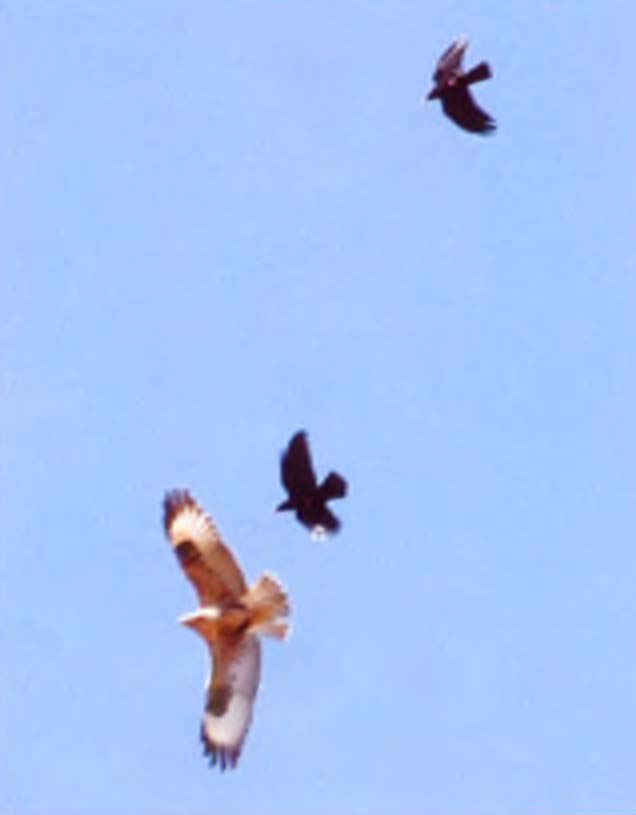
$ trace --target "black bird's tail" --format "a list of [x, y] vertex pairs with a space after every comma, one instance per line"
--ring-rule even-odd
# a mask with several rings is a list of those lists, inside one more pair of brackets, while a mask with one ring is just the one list
[[467, 85], [486, 80], [492, 77], [492, 72], [488, 63], [486, 62], [481, 62], [462, 77], [463, 84]]
[[318, 489], [321, 497], [324, 501], [338, 498], [342, 498], [345, 496], [347, 488], [347, 483], [340, 475], [332, 471], [324, 480]]

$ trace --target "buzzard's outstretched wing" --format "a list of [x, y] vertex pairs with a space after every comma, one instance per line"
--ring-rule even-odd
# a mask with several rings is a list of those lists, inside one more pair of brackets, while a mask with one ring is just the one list
[[442, 107], [447, 116], [467, 131], [484, 134], [494, 131], [496, 127], [495, 120], [477, 105], [467, 87], [459, 86], [444, 93], [441, 97]]
[[432, 79], [439, 84], [444, 84], [454, 75], [460, 74], [464, 54], [468, 46], [470, 40], [463, 36], [458, 38], [446, 49], [439, 59]]
[[201, 738], [204, 745], [204, 754], [209, 756], [212, 766], [218, 762], [221, 770], [235, 766], [251, 722], [253, 705], [260, 679], [261, 647], [256, 635], [246, 634], [238, 640], [222, 639], [212, 646], [213, 669], [208, 688], [205, 711], [201, 729]]
[[174, 490], [167, 493], [164, 499], [164, 528], [184, 571], [196, 589], [201, 606], [214, 605], [230, 600], [235, 600], [245, 593], [247, 586], [243, 575], [231, 552], [224, 544], [216, 527], [187, 491]]
[[303, 430], [294, 435], [281, 458], [281, 480], [283, 485], [292, 498], [315, 489], [317, 485], [316, 477], [313, 468], [306, 434]]

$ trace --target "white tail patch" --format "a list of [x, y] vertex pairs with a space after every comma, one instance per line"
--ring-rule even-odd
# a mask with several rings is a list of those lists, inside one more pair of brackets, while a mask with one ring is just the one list
[[314, 541], [319, 542], [323, 542], [328, 539], [327, 528], [319, 524], [317, 524], [311, 528], [310, 532], [310, 536]]

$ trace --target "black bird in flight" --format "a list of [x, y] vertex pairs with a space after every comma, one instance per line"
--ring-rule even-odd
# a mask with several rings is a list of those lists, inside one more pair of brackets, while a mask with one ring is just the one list
[[462, 70], [462, 61], [469, 42], [467, 38], [461, 36], [443, 53], [438, 62], [433, 77], [435, 85], [426, 98], [427, 100], [440, 99], [445, 114], [463, 129], [475, 133], [486, 134], [496, 130], [496, 121], [476, 104], [469, 90], [469, 85], [491, 78], [492, 73], [488, 62], [481, 62], [467, 73]]
[[347, 483], [343, 477], [331, 471], [319, 486], [313, 468], [306, 433], [300, 430], [292, 438], [281, 457], [281, 482], [290, 497], [277, 507], [276, 511], [295, 511], [298, 521], [311, 530], [312, 534], [317, 537], [323, 537], [327, 532], [336, 533], [340, 527], [340, 521], [326, 506], [327, 501], [345, 497], [347, 490]]

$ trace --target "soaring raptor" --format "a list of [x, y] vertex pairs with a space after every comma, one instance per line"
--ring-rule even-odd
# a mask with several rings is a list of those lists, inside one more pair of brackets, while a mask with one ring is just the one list
[[211, 653], [212, 669], [206, 691], [206, 704], [201, 730], [201, 738], [211, 765], [218, 763], [221, 770], [235, 766], [251, 721], [254, 702], [260, 679], [261, 649], [259, 635], [264, 634], [283, 640], [288, 632], [288, 624], [284, 619], [290, 612], [288, 598], [276, 578], [269, 574], [263, 574], [252, 587], [248, 588], [243, 574], [232, 553], [223, 542], [216, 527], [187, 491], [174, 490], [167, 493], [163, 502], [165, 532], [184, 571], [198, 594], [200, 608], [179, 618], [179, 622], [195, 630], [207, 643]]
[[277, 511], [294, 511], [299, 522], [311, 530], [314, 535], [319, 536], [327, 532], [335, 533], [340, 527], [340, 520], [325, 506], [328, 500], [345, 497], [347, 490], [347, 483], [343, 477], [337, 473], [331, 471], [319, 486], [312, 464], [306, 433], [300, 430], [293, 436], [281, 457], [281, 481], [289, 497], [277, 507]]
[[494, 131], [496, 127], [494, 119], [476, 104], [469, 90], [469, 85], [488, 79], [493, 75], [488, 62], [482, 62], [467, 72], [463, 72], [462, 61], [469, 42], [467, 38], [461, 36], [443, 53], [438, 62], [433, 77], [435, 86], [425, 99], [440, 99], [444, 113], [458, 125], [469, 132], [484, 134]]

